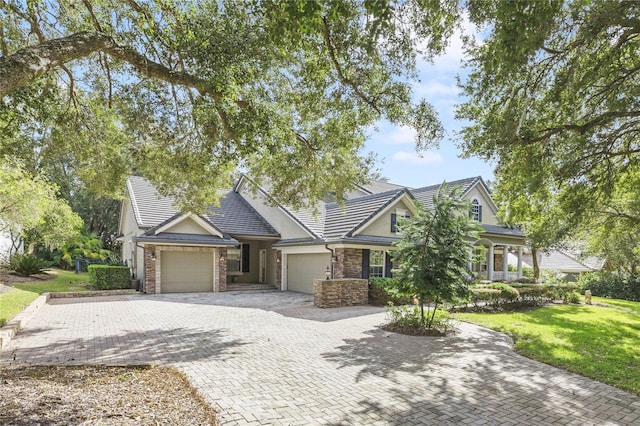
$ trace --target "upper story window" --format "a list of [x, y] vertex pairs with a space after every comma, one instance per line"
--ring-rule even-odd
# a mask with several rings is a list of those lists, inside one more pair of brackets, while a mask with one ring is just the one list
[[478, 199], [473, 199], [472, 202], [471, 209], [469, 215], [473, 220], [480, 222], [482, 221], [482, 207]]
[[406, 210], [404, 210], [396, 209], [396, 212], [391, 214], [391, 231], [392, 233], [396, 233], [400, 232], [398, 228], [398, 218], [403, 218], [409, 220], [410, 218]]

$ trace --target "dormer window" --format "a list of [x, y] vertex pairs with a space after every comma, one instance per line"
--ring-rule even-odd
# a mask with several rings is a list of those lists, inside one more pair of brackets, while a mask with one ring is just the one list
[[478, 222], [482, 222], [482, 207], [478, 199], [473, 199], [472, 202], [471, 209], [469, 215], [469, 217]]
[[411, 219], [406, 210], [398, 209], [396, 209], [395, 213], [391, 213], [391, 231], [392, 233], [396, 233], [400, 232], [397, 226], [398, 222], [398, 218], [403, 218], [407, 220]]

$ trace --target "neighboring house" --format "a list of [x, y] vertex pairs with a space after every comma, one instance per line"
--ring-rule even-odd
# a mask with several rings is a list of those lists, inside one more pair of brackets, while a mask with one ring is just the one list
[[538, 253], [538, 264], [541, 271], [547, 271], [558, 272], [566, 275], [566, 281], [576, 281], [577, 276], [584, 273], [597, 271], [601, 270], [604, 263], [602, 260], [594, 257], [583, 257], [566, 250], [551, 250], [548, 252]]
[[[258, 284], [284, 290], [313, 293], [313, 280], [321, 278], [363, 278], [391, 276], [392, 265], [389, 254], [393, 243], [401, 238], [396, 226], [398, 217], [410, 217], [414, 212], [413, 199], [430, 207], [440, 185], [414, 189], [379, 181], [355, 188], [341, 206], [334, 202], [320, 202], [315, 210], [295, 210], [283, 205], [272, 203], [268, 188], [257, 186], [248, 176], [242, 176], [233, 189], [221, 193], [220, 207], [210, 208], [205, 215], [183, 214], [174, 208], [172, 199], [160, 196], [152, 185], [140, 176], [127, 179], [127, 196], [122, 206], [119, 237], [123, 244], [123, 258], [132, 269], [132, 275], [142, 281], [146, 293], [206, 291], [224, 291]], [[478, 277], [486, 279], [514, 279], [521, 277], [522, 269], [508, 274], [504, 254], [511, 250], [517, 252], [520, 266], [525, 242], [521, 231], [499, 225], [496, 216], [497, 209], [483, 180], [476, 177], [448, 183], [449, 186], [461, 186], [463, 197], [472, 203], [471, 214], [484, 229], [475, 245], [486, 247], [486, 261], [468, 265]]]

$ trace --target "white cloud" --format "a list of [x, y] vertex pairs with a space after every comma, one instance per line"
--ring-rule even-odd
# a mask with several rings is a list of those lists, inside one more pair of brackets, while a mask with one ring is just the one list
[[443, 158], [439, 153], [431, 151], [427, 151], [419, 153], [413, 152], [401, 151], [394, 153], [392, 157], [393, 161], [398, 162], [406, 163], [412, 165], [423, 165], [428, 164], [443, 163]]
[[443, 55], [441, 55], [433, 59], [433, 63], [421, 59], [418, 63], [418, 68], [422, 70], [428, 69], [440, 72], [456, 72], [460, 70], [462, 60], [465, 56], [462, 38], [466, 35], [474, 35], [478, 36], [479, 30], [464, 15], [460, 27], [456, 28]]
[[414, 94], [419, 97], [423, 97], [428, 99], [437, 97], [456, 98], [459, 96], [460, 90], [454, 80], [448, 84], [444, 84], [443, 82], [434, 80], [428, 80], [414, 85]]
[[411, 144], [415, 143], [415, 139], [416, 133], [415, 129], [405, 126], [399, 126], [393, 128], [394, 130], [386, 135], [384, 138], [387, 142], [394, 145], [407, 144]]

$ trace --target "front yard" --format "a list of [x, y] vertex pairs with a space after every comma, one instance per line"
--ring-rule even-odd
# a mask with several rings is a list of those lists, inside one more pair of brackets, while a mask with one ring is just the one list
[[593, 305], [554, 305], [524, 312], [502, 313], [455, 313], [455, 319], [473, 323], [508, 334], [514, 339], [516, 351], [525, 356], [614, 386], [640, 395], [640, 303], [621, 300], [593, 297]]
[[84, 273], [76, 274], [72, 271], [56, 270], [51, 270], [46, 274], [51, 278], [41, 277], [38, 279], [26, 279], [23, 283], [19, 277], [4, 275], [4, 279], [0, 283], [12, 287], [6, 291], [0, 293], [0, 327], [20, 312], [41, 294], [45, 292], [83, 291], [87, 291], [88, 278], [88, 274]]

